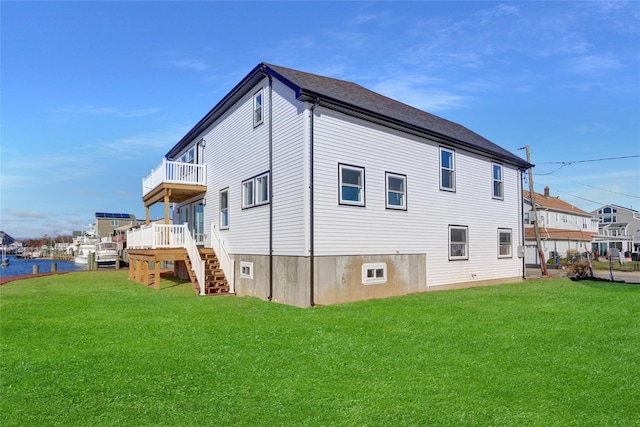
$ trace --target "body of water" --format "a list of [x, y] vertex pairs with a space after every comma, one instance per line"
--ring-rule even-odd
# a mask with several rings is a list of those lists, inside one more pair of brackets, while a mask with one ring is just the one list
[[9, 255], [8, 257], [10, 261], [8, 266], [0, 267], [0, 277], [5, 277], [25, 275], [33, 273], [33, 266], [37, 264], [40, 273], [44, 273], [51, 272], [51, 267], [54, 262], [57, 266], [57, 271], [73, 271], [86, 270], [88, 266], [75, 264], [73, 261], [55, 260], [45, 258], [33, 259], [24, 259]]

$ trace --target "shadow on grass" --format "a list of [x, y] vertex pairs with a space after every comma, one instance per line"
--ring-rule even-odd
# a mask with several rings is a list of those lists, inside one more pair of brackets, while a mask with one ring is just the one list
[[572, 281], [584, 286], [597, 289], [607, 290], [614, 291], [618, 291], [622, 290], [627, 291], [631, 288], [636, 288], [640, 289], [640, 283], [629, 282], [621, 281], [612, 281], [607, 279], [593, 278], [589, 278], [587, 279], [571, 279]]
[[160, 284], [160, 290], [168, 290], [174, 288], [180, 287], [190, 283], [184, 279], [174, 276], [170, 276], [166, 277], [162, 277]]

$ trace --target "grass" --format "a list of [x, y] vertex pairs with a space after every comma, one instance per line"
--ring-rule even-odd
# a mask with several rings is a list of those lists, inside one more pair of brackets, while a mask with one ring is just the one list
[[[617, 260], [611, 263], [611, 269], [618, 271], [626, 271], [631, 272], [636, 271], [640, 271], [640, 262], [636, 261], [630, 261], [620, 264]], [[598, 270], [609, 270], [610, 266], [609, 262], [601, 261], [593, 261], [592, 264], [593, 269]]]
[[202, 425], [362, 426], [366, 425], [467, 426], [640, 426], [640, 286], [572, 281], [559, 279], [433, 293], [309, 309], [301, 309], [249, 298], [195, 296], [189, 284], [163, 280], [160, 292], [128, 281], [125, 272], [88, 272], [23, 280], [0, 286], [1, 378], [0, 422], [3, 426]]

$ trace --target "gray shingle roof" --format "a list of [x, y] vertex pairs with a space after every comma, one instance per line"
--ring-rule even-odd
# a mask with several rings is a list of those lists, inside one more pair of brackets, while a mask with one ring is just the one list
[[283, 81], [296, 90], [298, 98], [309, 100], [318, 97], [358, 110], [369, 113], [380, 118], [385, 118], [408, 129], [419, 130], [428, 134], [441, 137], [452, 142], [499, 158], [525, 168], [529, 166], [523, 159], [488, 140], [463, 126], [379, 94], [355, 83], [299, 71], [271, 64], [263, 63], [269, 73]]

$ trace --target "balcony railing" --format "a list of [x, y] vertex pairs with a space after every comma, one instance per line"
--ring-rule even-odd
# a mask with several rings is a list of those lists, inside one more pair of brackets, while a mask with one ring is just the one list
[[150, 173], [150, 175], [143, 179], [142, 192], [143, 197], [161, 184], [166, 183], [197, 185], [206, 185], [206, 165], [187, 163], [182, 162], [170, 161], [164, 158], [162, 163]]

